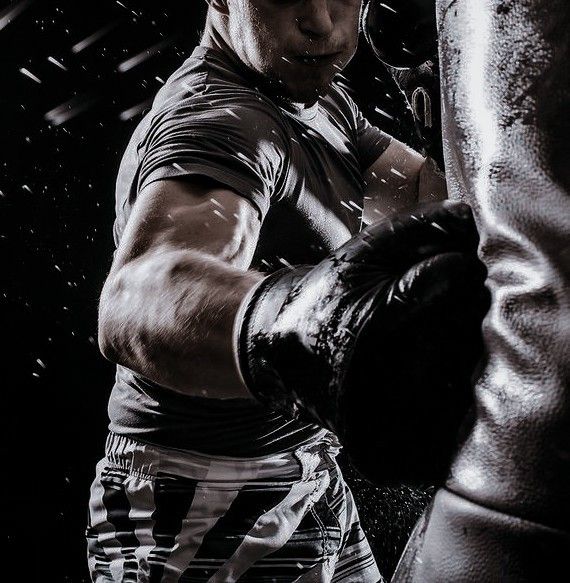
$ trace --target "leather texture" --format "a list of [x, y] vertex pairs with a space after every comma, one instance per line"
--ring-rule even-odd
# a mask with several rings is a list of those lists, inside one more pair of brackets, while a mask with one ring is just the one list
[[488, 285], [492, 293], [492, 307], [483, 325], [488, 361], [475, 387], [476, 416], [453, 462], [445, 491], [441, 490], [408, 545], [393, 580], [428, 583], [438, 581], [550, 581], [557, 568], [567, 571], [567, 553], [570, 549], [570, 300], [569, 296], [570, 262], [570, 3], [566, 0], [437, 0], [442, 78], [444, 149], [450, 197], [472, 204], [481, 236], [479, 255], [488, 269]]
[[457, 430], [471, 400], [470, 376], [481, 349], [480, 325], [488, 306], [488, 295], [483, 285], [485, 273], [476, 256], [478, 236], [468, 205], [447, 202], [433, 204], [371, 225], [314, 267], [303, 266], [270, 275], [254, 290], [243, 313], [239, 344], [240, 367], [247, 385], [258, 400], [273, 409], [312, 420], [337, 433], [356, 467], [379, 483], [403, 481], [427, 481], [447, 467], [456, 444]]
[[[545, 582], [563, 581], [570, 539], [568, 533], [516, 517], [470, 501], [445, 489], [440, 489], [431, 506], [416, 526], [411, 536], [408, 549], [399, 563], [395, 580], [399, 581], [437, 583], [488, 583], [516, 583], [528, 581]], [[411, 553], [411, 549], [422, 551]]]

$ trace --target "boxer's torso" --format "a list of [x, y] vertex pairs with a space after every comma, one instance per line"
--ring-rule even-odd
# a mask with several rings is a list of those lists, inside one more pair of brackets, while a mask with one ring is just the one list
[[[363, 195], [362, 172], [387, 148], [390, 138], [364, 121], [352, 101], [336, 86], [319, 104], [304, 110], [273, 100], [257, 89], [247, 72], [220, 52], [198, 47], [193, 54], [172, 76], [158, 94], [151, 110], [138, 126], [126, 150], [117, 179], [117, 215], [114, 231], [115, 241], [118, 245], [137, 193], [152, 181], [199, 175], [213, 178], [248, 199], [258, 210], [263, 222], [251, 268], [267, 272], [299, 263], [315, 263], [360, 230]], [[248, 457], [267, 455], [291, 449], [315, 435], [318, 429], [315, 425], [287, 419], [248, 400], [222, 400], [183, 396], [158, 385], [119, 365], [109, 407], [111, 431], [159, 445], [217, 455]], [[224, 220], [221, 210], [212, 220]]]

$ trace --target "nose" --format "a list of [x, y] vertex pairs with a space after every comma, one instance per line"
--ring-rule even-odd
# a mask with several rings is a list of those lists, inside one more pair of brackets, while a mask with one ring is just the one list
[[300, 30], [309, 37], [318, 38], [327, 37], [332, 33], [334, 26], [329, 7], [329, 0], [304, 0], [302, 13], [298, 20]]

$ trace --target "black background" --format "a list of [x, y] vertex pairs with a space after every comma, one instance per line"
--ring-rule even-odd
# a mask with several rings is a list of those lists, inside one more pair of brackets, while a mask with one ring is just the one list
[[[106, 432], [106, 405], [115, 369], [99, 355], [96, 339], [96, 311], [98, 296], [111, 261], [113, 248], [111, 231], [114, 212], [114, 182], [120, 158], [129, 136], [161, 84], [198, 42], [206, 5], [200, 0], [149, 2], [98, 0], [23, 1], [3, 3], [0, 9], [1, 106], [0, 243], [3, 276], [0, 291], [2, 335], [2, 404], [4, 437], [2, 441], [2, 558], [0, 576], [5, 581], [86, 581], [84, 537], [87, 496], [96, 461], [101, 456]], [[408, 530], [426, 499], [425, 492], [405, 489], [372, 490], [353, 476], [351, 480], [380, 564], [389, 574]], [[345, 73], [355, 98], [371, 120], [399, 138], [410, 139], [410, 128], [404, 121], [401, 100], [384, 68], [374, 61], [364, 44]], [[124, 62], [140, 53], [141, 63], [125, 71]]]

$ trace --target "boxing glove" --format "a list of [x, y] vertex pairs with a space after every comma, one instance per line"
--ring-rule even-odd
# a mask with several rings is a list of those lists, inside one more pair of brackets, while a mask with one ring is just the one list
[[[237, 319], [237, 343], [240, 367], [246, 384], [259, 401], [290, 416], [298, 416], [315, 421], [338, 434], [359, 469], [376, 481], [386, 483], [406, 478], [423, 481], [434, 476], [421, 474], [425, 470], [438, 471], [448, 463], [447, 455], [453, 448], [459, 420], [464, 416], [469, 400], [469, 376], [479, 356], [480, 326], [488, 301], [484, 284], [484, 271], [476, 258], [477, 232], [468, 205], [446, 202], [428, 206], [371, 225], [315, 266], [302, 266], [271, 274], [250, 292]], [[374, 452], [390, 457], [378, 464]], [[443, 457], [446, 462], [428, 463]], [[368, 456], [359, 455], [365, 446]], [[432, 411], [436, 417], [425, 417]]]

